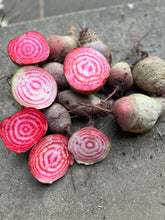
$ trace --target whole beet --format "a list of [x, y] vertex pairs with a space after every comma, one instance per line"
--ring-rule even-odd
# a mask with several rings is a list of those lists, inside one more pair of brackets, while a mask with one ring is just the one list
[[158, 119], [160, 117], [164, 110], [163, 103], [158, 100], [154, 98], [141, 94], [136, 93], [128, 96], [123, 97], [117, 100], [114, 104], [112, 108], [112, 112], [115, 117], [118, 124], [124, 131], [127, 131], [135, 133], [142, 133], [149, 130], [154, 126]]
[[161, 95], [165, 96], [165, 61], [162, 59], [156, 56], [152, 56], [150, 55], [137, 62], [133, 69], [133, 73], [132, 71], [134, 81], [137, 86], [147, 92], [159, 95]]
[[108, 79], [107, 78], [107, 83], [110, 89], [114, 90], [115, 88], [116, 90], [116, 95], [121, 96], [122, 96], [124, 92], [128, 90], [133, 84], [133, 79], [130, 67], [128, 63], [123, 61], [119, 61], [121, 62], [117, 62], [115, 65], [114, 64], [110, 70], [110, 75]]
[[48, 130], [53, 133], [63, 134], [68, 133], [70, 132], [71, 124], [71, 120], [70, 116], [65, 107], [60, 104], [56, 103], [54, 104], [48, 108], [46, 110], [44, 114], [46, 116], [48, 124]]
[[64, 36], [54, 35], [48, 38], [47, 41], [48, 44], [50, 49], [49, 60], [52, 61], [56, 61], [62, 63], [63, 63], [64, 60], [67, 54], [72, 50], [78, 46], [77, 36], [76, 38], [75, 34], [75, 30], [77, 30], [72, 26], [71, 25], [70, 31], [71, 35], [69, 36]]
[[92, 29], [88, 28], [82, 28], [80, 32], [79, 33], [79, 45], [82, 47], [89, 47], [94, 49], [101, 53], [102, 55], [106, 57], [110, 64], [111, 62], [111, 53], [109, 47], [101, 41], [97, 35]]
[[[79, 115], [94, 114], [100, 114], [104, 112], [104, 111], [98, 108], [95, 108], [95, 106], [99, 104], [101, 101], [102, 100], [98, 97], [92, 94], [90, 95], [83, 95], [76, 92], [72, 90], [65, 90], [58, 93], [58, 98], [57, 96], [59, 103], [60, 103], [65, 106], [66, 109], [73, 112], [74, 114]], [[114, 101], [110, 100], [98, 106], [102, 107], [100, 108], [111, 109], [111, 107], [113, 102]]]
[[56, 62], [52, 62], [45, 64], [41, 67], [44, 69], [50, 73], [51, 73], [52, 77], [53, 76], [57, 83], [58, 87], [59, 90], [63, 90], [69, 87], [69, 85], [65, 77], [63, 69], [63, 64]]

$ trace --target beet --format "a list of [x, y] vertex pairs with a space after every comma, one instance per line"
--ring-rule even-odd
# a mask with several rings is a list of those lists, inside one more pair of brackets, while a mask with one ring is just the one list
[[151, 129], [155, 124], [163, 112], [163, 107], [162, 103], [154, 98], [150, 97], [146, 95], [136, 93], [128, 96], [123, 97], [117, 100], [114, 104], [112, 110], [113, 115], [114, 115], [119, 126], [125, 131], [127, 131], [135, 133], [142, 133]]
[[18, 64], [22, 65], [35, 64], [45, 60], [48, 58], [50, 52], [48, 44], [46, 40], [43, 35], [38, 32], [32, 31], [29, 32], [15, 38], [9, 42], [7, 49], [8, 49], [8, 54], [12, 61], [13, 61]]
[[63, 65], [59, 63], [55, 62], [52, 62], [48, 63], [42, 66], [41, 67], [50, 73], [51, 73], [52, 77], [53, 76], [57, 83], [58, 87], [59, 90], [63, 90], [68, 88], [69, 86], [68, 82], [67, 81], [64, 74]]
[[38, 109], [27, 107], [28, 108], [24, 108], [11, 116], [3, 120], [0, 126], [0, 135], [4, 143], [9, 150], [19, 153], [25, 152], [29, 150], [35, 144], [45, 135], [48, 126], [46, 118]]
[[39, 67], [33, 66], [25, 66], [21, 68], [14, 74], [14, 75], [11, 81], [11, 91], [15, 100], [21, 105], [23, 106], [30, 107], [34, 107], [38, 109], [42, 109], [47, 107], [51, 105], [55, 99], [57, 94], [57, 84], [53, 77], [50, 73]]
[[106, 57], [109, 63], [111, 63], [111, 53], [109, 47], [102, 42], [97, 35], [92, 29], [88, 28], [82, 28], [79, 34], [79, 41], [80, 47], [89, 47], [94, 49], [101, 53], [102, 55]]
[[165, 96], [165, 61], [162, 59], [158, 57], [149, 55], [138, 62], [135, 65], [133, 69], [133, 77], [136, 85], [140, 88], [149, 93]]
[[70, 133], [71, 123], [71, 118], [66, 108], [60, 104], [56, 103], [54, 104], [45, 110], [44, 115], [46, 116], [48, 123], [48, 130], [53, 133], [63, 134], [68, 133]]
[[57, 134], [52, 134], [54, 135], [49, 135], [45, 137], [38, 143], [34, 146], [29, 155], [29, 160], [28, 162], [30, 171], [36, 180], [37, 179], [40, 183], [50, 184], [62, 177], [66, 174], [69, 167], [69, 166], [73, 164], [73, 157], [69, 151], [68, 153], [68, 140], [65, 136]]
[[90, 165], [100, 161], [104, 159], [109, 154], [111, 146], [111, 144], [107, 136], [100, 131], [94, 128], [88, 127], [75, 131], [69, 139], [68, 147], [69, 151], [73, 154], [75, 159], [77, 163], [88, 165]]
[[73, 50], [66, 56], [64, 64], [64, 73], [67, 80], [70, 86], [76, 91], [83, 94], [90, 94], [94, 93], [100, 89], [105, 83], [107, 79], [109, 76], [110, 66], [108, 62], [104, 56], [95, 50], [91, 48], [84, 47], [80, 47]]
[[112, 90], [116, 90], [116, 92], [115, 94], [119, 96], [122, 96], [126, 90], [127, 91], [133, 84], [133, 79], [130, 67], [128, 63], [123, 61], [119, 61], [121, 62], [118, 62], [114, 65], [112, 67], [110, 71], [110, 75], [107, 80], [107, 83], [110, 89]]
[[64, 36], [54, 35], [48, 38], [47, 41], [48, 44], [50, 49], [50, 53], [49, 60], [52, 61], [63, 63], [64, 60], [66, 56], [69, 52], [75, 48], [77, 48], [78, 44], [77, 39], [74, 32], [75, 32], [75, 28], [73, 27], [71, 27], [71, 31], [70, 29], [71, 35], [69, 36]]
[[100, 105], [98, 104], [100, 104], [102, 100], [98, 97], [97, 96], [92, 94], [90, 95], [86, 95], [80, 94], [71, 90], [66, 90], [59, 92], [57, 97], [59, 102], [60, 103], [65, 106], [66, 109], [77, 115], [81, 115], [83, 116], [87, 114], [101, 114], [105, 112], [101, 109], [97, 108], [94, 107], [97, 105], [98, 105], [102, 108], [107, 109], [111, 109], [113, 102], [114, 101], [110, 100]]

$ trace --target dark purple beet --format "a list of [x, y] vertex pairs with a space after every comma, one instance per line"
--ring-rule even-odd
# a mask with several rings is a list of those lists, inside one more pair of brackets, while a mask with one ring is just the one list
[[63, 134], [68, 133], [70, 132], [71, 124], [71, 119], [69, 114], [66, 108], [60, 104], [56, 103], [54, 104], [48, 108], [46, 110], [44, 114], [46, 116], [48, 124], [48, 130], [53, 133]]
[[50, 73], [51, 73], [52, 77], [53, 76], [57, 83], [58, 87], [59, 90], [63, 90], [68, 88], [69, 86], [69, 85], [65, 77], [63, 69], [63, 64], [61, 64], [57, 62], [52, 62], [45, 64], [41, 67], [44, 69]]

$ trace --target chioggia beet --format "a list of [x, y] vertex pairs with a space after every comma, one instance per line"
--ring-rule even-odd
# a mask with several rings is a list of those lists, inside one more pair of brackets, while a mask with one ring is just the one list
[[78, 44], [77, 37], [75, 35], [75, 30], [76, 30], [72, 25], [70, 30], [71, 34], [70, 36], [64, 36], [54, 35], [48, 38], [47, 41], [48, 44], [50, 49], [50, 53], [49, 60], [58, 62], [63, 63], [64, 60], [66, 56], [69, 52], [75, 48], [77, 48]]
[[54, 104], [50, 106], [50, 107], [45, 110], [44, 115], [46, 116], [48, 124], [48, 130], [53, 133], [63, 134], [68, 133], [70, 133], [71, 123], [71, 118], [66, 108], [62, 105], [58, 103], [54, 103]]
[[68, 150], [68, 140], [65, 136], [58, 134], [53, 134], [45, 137], [38, 142], [32, 149], [29, 155], [29, 160], [28, 162], [30, 171], [36, 180], [37, 179], [40, 183], [50, 184], [62, 177], [67, 173], [68, 168], [72, 165], [74, 160], [73, 156]]
[[12, 79], [11, 82], [11, 91], [14, 98], [20, 105], [27, 107], [34, 107], [38, 109], [42, 109], [50, 106], [54, 101], [56, 97], [57, 93], [57, 84], [55, 80], [51, 74], [45, 70], [39, 67], [33, 66], [25, 66], [23, 67], [18, 69], [16, 73], [14, 74]]
[[32, 31], [29, 32], [15, 38], [9, 42], [7, 49], [8, 49], [8, 54], [11, 59], [11, 60], [20, 65], [26, 65], [35, 64], [43, 61], [47, 59], [49, 55], [50, 52], [48, 44], [46, 40], [43, 35], [38, 32]]
[[162, 102], [155, 98], [150, 97], [146, 95], [145, 95], [137, 93], [127, 96], [123, 97], [117, 100], [114, 104], [112, 108], [112, 114], [114, 115], [117, 122], [120, 127], [125, 131], [127, 131], [135, 133], [142, 133], [149, 130], [154, 126], [164, 110], [164, 106], [163, 106]]
[[111, 144], [110, 141], [106, 135], [97, 129], [90, 127], [86, 127], [79, 130], [75, 131], [69, 139], [68, 145], [68, 149], [73, 155], [77, 163], [81, 164], [90, 165], [91, 165], [102, 160], [106, 158], [109, 153], [111, 148]]
[[128, 63], [123, 61], [119, 61], [121, 62], [118, 62], [114, 65], [112, 67], [110, 71], [110, 75], [107, 80], [107, 83], [110, 89], [112, 90], [116, 90], [115, 94], [119, 96], [122, 96], [124, 92], [128, 90], [133, 84], [133, 79], [130, 67]]
[[102, 54], [95, 50], [91, 48], [85, 47], [80, 47], [73, 50], [69, 53], [67, 55], [64, 62], [64, 72], [66, 79], [71, 87], [76, 91], [82, 94], [90, 94], [95, 93], [95, 92], [100, 90], [100, 88], [104, 85], [106, 81], [109, 76], [110, 68], [110, 66], [107, 60]]
[[159, 95], [165, 96], [165, 60], [155, 56], [148, 55], [148, 56], [137, 62], [134, 67], [132, 72], [134, 81], [137, 86], [147, 92]]
[[29, 150], [31, 148], [44, 136], [47, 130], [48, 126], [48, 124], [45, 116], [39, 110], [35, 108], [27, 107], [28, 108], [24, 108], [16, 113], [7, 118], [3, 120], [0, 126], [0, 136], [2, 139], [6, 147], [10, 150], [19, 153], [25, 152]]
[[88, 28], [82, 28], [80, 32], [79, 33], [79, 43], [80, 47], [89, 47], [94, 49], [101, 53], [102, 55], [106, 57], [109, 63], [111, 63], [111, 53], [109, 47], [102, 42], [97, 35], [92, 29]]

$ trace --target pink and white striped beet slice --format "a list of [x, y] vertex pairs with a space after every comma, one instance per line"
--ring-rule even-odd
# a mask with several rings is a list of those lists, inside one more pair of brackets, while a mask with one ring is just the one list
[[77, 163], [82, 164], [89, 165], [93, 164], [102, 160], [109, 154], [111, 146], [111, 144], [108, 138], [105, 134], [98, 130], [94, 128], [88, 127], [75, 131], [69, 139], [68, 148], [69, 151], [73, 154], [75, 159]]
[[47, 59], [49, 55], [50, 51], [48, 44], [46, 40], [43, 35], [38, 32], [32, 31], [29, 32], [17, 37], [10, 41], [7, 48], [9, 57], [16, 63], [21, 65], [25, 65], [38, 63]]
[[38, 143], [33, 147], [29, 155], [29, 160], [28, 162], [30, 171], [34, 177], [35, 178], [41, 183], [50, 184], [62, 177], [66, 174], [69, 167], [69, 166], [73, 164], [73, 156], [68, 150], [68, 140], [65, 136], [58, 134], [52, 134], [54, 135], [49, 135], [45, 137]]
[[105, 84], [106, 80], [109, 76], [110, 68], [110, 66], [107, 60], [102, 54], [92, 48], [80, 47], [73, 50], [69, 53], [67, 55], [64, 62], [64, 73], [67, 80], [71, 87], [78, 92], [82, 93], [87, 94], [93, 93], [97, 91]]
[[11, 91], [15, 100], [21, 105], [23, 106], [30, 107], [34, 107], [38, 109], [42, 109], [47, 107], [50, 106], [55, 99], [57, 95], [57, 90], [58, 90], [56, 81], [55, 80], [51, 74], [45, 70], [39, 67], [33, 66], [25, 66], [21, 68], [14, 74], [14, 75], [11, 81]]
[[24, 108], [11, 116], [3, 120], [0, 126], [0, 135], [4, 143], [9, 150], [19, 153], [25, 152], [29, 150], [34, 145], [45, 135], [48, 126], [46, 118], [43, 113], [41, 113], [38, 109], [29, 107], [25, 108]]

